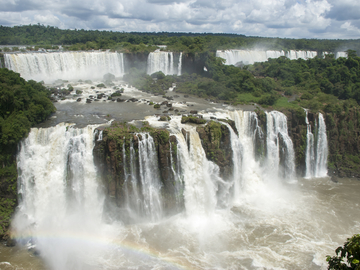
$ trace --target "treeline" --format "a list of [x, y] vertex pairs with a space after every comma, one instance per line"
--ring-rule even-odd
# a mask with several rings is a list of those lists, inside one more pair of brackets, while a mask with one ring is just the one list
[[20, 140], [27, 136], [32, 126], [45, 120], [56, 109], [49, 98], [50, 92], [41, 84], [31, 80], [27, 82], [16, 73], [2, 67], [0, 70], [0, 192], [1, 196], [0, 201], [0, 237], [4, 233], [7, 227], [17, 199], [17, 173], [15, 156], [18, 144]]
[[170, 51], [179, 51], [192, 53], [197, 52], [214, 51], [218, 49], [225, 49], [248, 48], [261, 47], [266, 49], [281, 50], [308, 50], [334, 52], [340, 50], [352, 49], [360, 52], [360, 40], [330, 40], [308, 39], [286, 39], [278, 38], [248, 37], [243, 35], [229, 34], [192, 33], [164, 32], [155, 33], [133, 32], [129, 33], [121, 32], [77, 29], [73, 30], [63, 30], [56, 27], [48, 26], [38, 24], [36, 25], [31, 25], [8, 27], [0, 26], [0, 45], [30, 45], [47, 46], [58, 45], [69, 46], [70, 50], [112, 49], [135, 52], [140, 51], [142, 52], [154, 50], [153, 45], [166, 45]]

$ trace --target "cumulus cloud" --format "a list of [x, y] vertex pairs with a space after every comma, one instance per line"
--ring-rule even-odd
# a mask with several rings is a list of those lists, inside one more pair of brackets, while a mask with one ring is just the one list
[[173, 0], [76, 0], [0, 0], [1, 9], [0, 14], [0, 24], [9, 26], [32, 23], [37, 23], [53, 25], [63, 28], [94, 29], [120, 31], [136, 31], [217, 32], [236, 33], [248, 35], [297, 38], [352, 38], [359, 33], [360, 15], [360, 3], [356, 0], [266, 0]]
[[331, 10], [327, 13], [326, 17], [329, 18], [341, 21], [354, 20], [360, 20], [360, 2], [356, 0], [345, 0], [341, 1], [335, 0], [329, 0], [332, 6]]

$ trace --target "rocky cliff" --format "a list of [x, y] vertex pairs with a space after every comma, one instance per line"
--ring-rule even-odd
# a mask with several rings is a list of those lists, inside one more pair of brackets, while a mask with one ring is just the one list
[[327, 113], [325, 118], [326, 122], [328, 141], [329, 149], [328, 166], [330, 175], [335, 175], [341, 177], [353, 177], [360, 178], [360, 112], [357, 108], [345, 109], [345, 110], [337, 112]]
[[[97, 164], [99, 172], [104, 180], [105, 191], [109, 197], [119, 206], [124, 205], [125, 192], [129, 192], [133, 187], [129, 183], [131, 167], [135, 168], [136, 173], [135, 178], [140, 179], [140, 165], [138, 152], [139, 150], [139, 143], [148, 133], [153, 138], [154, 142], [159, 173], [162, 185], [161, 191], [164, 203], [165, 213], [176, 210], [181, 211], [183, 208], [183, 195], [184, 183], [176, 176], [176, 169], [179, 165], [177, 151], [177, 139], [173, 134], [171, 137], [169, 131], [165, 129], [158, 129], [152, 128], [145, 122], [142, 128], [137, 128], [131, 125], [124, 123], [113, 123], [109, 128], [99, 128], [99, 132], [102, 132], [102, 140], [96, 139], [96, 144], [94, 150], [94, 154], [95, 164]], [[199, 125], [197, 128], [207, 158], [215, 163], [219, 166], [221, 175], [225, 179], [229, 179], [232, 173], [232, 154], [229, 128], [224, 124], [217, 122], [211, 121], [206, 125]], [[183, 130], [184, 138], [187, 131]], [[130, 154], [134, 150], [135, 155]], [[235, 123], [230, 123], [233, 127]]]

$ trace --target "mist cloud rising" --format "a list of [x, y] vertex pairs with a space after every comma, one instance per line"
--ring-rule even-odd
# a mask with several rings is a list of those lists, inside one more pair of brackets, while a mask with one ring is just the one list
[[360, 38], [360, 2], [356, 0], [267, 0], [224, 0], [220, 2], [213, 0], [134, 0], [130, 1], [120, 0], [63, 0], [0, 0], [0, 24], [6, 26], [33, 24], [41, 24], [73, 29], [97, 29], [102, 30], [155, 32], [159, 31], [180, 32], [217, 32], [234, 33], [257, 36], [300, 38]]

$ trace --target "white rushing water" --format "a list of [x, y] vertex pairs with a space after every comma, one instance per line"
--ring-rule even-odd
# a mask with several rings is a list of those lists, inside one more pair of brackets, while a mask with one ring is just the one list
[[163, 72], [166, 75], [181, 75], [182, 61], [182, 53], [180, 53], [180, 56], [177, 62], [174, 61], [174, 53], [172, 52], [168, 52], [157, 50], [155, 51], [150, 53], [147, 60], [147, 74], [151, 75], [152, 74], [159, 71]]
[[294, 50], [286, 51], [262, 50], [225, 50], [223, 51], [219, 50], [216, 52], [216, 56], [225, 59], [225, 65], [236, 65], [237, 63], [241, 63], [245, 65], [253, 64], [257, 62], [265, 62], [269, 60], [267, 59], [274, 58], [278, 58], [282, 56], [286, 56], [288, 58], [292, 60], [297, 59], [302, 59], [306, 60], [317, 56], [317, 51], [298, 51]]
[[347, 52], [337, 52], [336, 51], [335, 56], [336, 59], [342, 57], [347, 58]]
[[155, 150], [155, 145], [152, 137], [147, 133], [142, 133], [137, 135], [139, 138], [139, 150], [140, 180], [143, 200], [137, 202], [142, 206], [144, 215], [152, 221], [156, 221], [160, 219], [162, 215], [162, 204], [160, 191], [161, 187], [159, 172], [159, 168], [157, 160], [157, 154]]
[[178, 68], [177, 75], [180, 76], [182, 75], [182, 52], [180, 52], [180, 54], [178, 64]]
[[5, 67], [18, 73], [27, 80], [32, 79], [38, 81], [44, 80], [47, 83], [51, 83], [57, 79], [68, 80], [91, 79], [102, 78], [106, 73], [110, 73], [118, 77], [123, 75], [125, 73], [123, 53], [95, 51], [93, 52], [63, 52], [41, 53], [26, 53], [4, 54], [5, 63]]
[[287, 123], [287, 119], [285, 115], [281, 113], [276, 111], [271, 112], [266, 112], [267, 122], [267, 161], [268, 165], [267, 167], [268, 173], [272, 175], [272, 177], [276, 177], [276, 175], [280, 175], [288, 181], [295, 180], [295, 155], [291, 139], [288, 134]]
[[[302, 59], [306, 60], [314, 58], [318, 55], [316, 51], [311, 51], [293, 50], [285, 51], [263, 50], [216, 50], [216, 56], [225, 59], [225, 65], [237, 65], [241, 63], [245, 65], [253, 64], [257, 62], [265, 62], [272, 58], [278, 58], [282, 56], [285, 56], [291, 60]], [[347, 57], [347, 52], [338, 52], [334, 55], [336, 59], [340, 57]], [[324, 58], [324, 55], [328, 53], [326, 52], [322, 54]]]
[[318, 123], [315, 119], [315, 137], [311, 130], [311, 126], [308, 120], [308, 113], [306, 110], [307, 137], [307, 141], [305, 157], [306, 165], [305, 178], [322, 177], [327, 177], [327, 165], [328, 147], [327, 142], [326, 127], [323, 115], [319, 112]]
[[19, 182], [19, 193], [21, 197], [19, 209], [12, 225], [19, 237], [30, 244], [34, 244], [51, 269], [81, 269], [84, 261], [91, 261], [94, 256], [101, 255], [105, 250], [101, 247], [86, 244], [80, 239], [96, 233], [100, 237], [108, 237], [114, 234], [102, 224], [103, 204], [103, 197], [99, 188], [92, 152], [94, 141], [94, 125], [81, 129], [76, 129], [65, 123], [58, 126], [46, 129], [32, 129], [27, 139], [22, 142], [20, 152], [18, 156]]
[[315, 173], [315, 177], [323, 177], [327, 176], [327, 166], [328, 148], [326, 130], [326, 125], [322, 114], [320, 113], [319, 112], [319, 116], [318, 131], [316, 141], [316, 160]]
[[[123, 152], [125, 183], [124, 206], [136, 216], [131, 223], [123, 222], [119, 206], [104, 211], [102, 183], [98, 178], [92, 155], [95, 137], [94, 126], [78, 129], [67, 124], [45, 129], [32, 129], [28, 138], [23, 141], [18, 156], [20, 205], [13, 223], [18, 238], [35, 245], [47, 269], [65, 270], [82, 269], [290, 269], [326, 269], [326, 255], [332, 255], [334, 251], [346, 238], [360, 229], [360, 207], [348, 207], [359, 203], [360, 184], [354, 181], [338, 184], [322, 178], [311, 181], [300, 179], [293, 181], [295, 177], [293, 145], [288, 134], [286, 116], [279, 112], [266, 112], [266, 123], [260, 123], [255, 112], [237, 111], [226, 111], [217, 117], [233, 119], [238, 133], [228, 124], [232, 151], [233, 173], [228, 179], [222, 178], [218, 166], [207, 159], [196, 125], [182, 124], [180, 116], [173, 116], [169, 122], [163, 123], [177, 139], [174, 148], [177, 163], [171, 168], [175, 181], [184, 182], [177, 189], [176, 193], [183, 194], [184, 210], [168, 217], [163, 214], [164, 201], [153, 138], [147, 133], [138, 133], [129, 141], [122, 143]], [[319, 114], [318, 139], [314, 145], [324, 145], [326, 137], [323, 117]], [[148, 123], [158, 124], [157, 117], [153, 117]], [[326, 157], [325, 152], [318, 160], [321, 165]], [[204, 118], [213, 115], [204, 114]], [[266, 133], [261, 127], [266, 127]]]
[[315, 153], [314, 136], [311, 130], [311, 126], [308, 120], [308, 110], [304, 110], [306, 111], [306, 116], [307, 134], [307, 140], [305, 158], [305, 163], [306, 169], [305, 174], [305, 178], [310, 178], [314, 176], [315, 174], [314, 169], [315, 171]]

